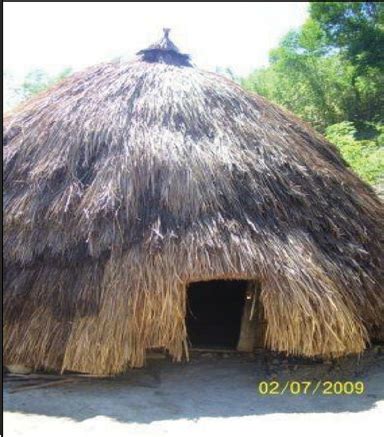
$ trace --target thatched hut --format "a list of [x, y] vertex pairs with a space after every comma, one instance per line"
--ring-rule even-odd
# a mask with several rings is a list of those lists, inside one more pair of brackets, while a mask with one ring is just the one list
[[272, 350], [311, 357], [361, 353], [384, 325], [383, 205], [373, 191], [348, 168], [335, 147], [295, 116], [221, 76], [195, 68], [186, 54], [181, 54], [166, 33], [160, 42], [140, 52], [134, 61], [106, 63], [75, 74], [16, 109], [4, 118], [4, 258], [5, 262], [4, 331], [5, 362], [22, 363], [29, 366], [97, 373], [116, 373], [145, 363], [146, 350], [163, 347], [176, 361], [188, 356], [189, 345], [221, 345], [250, 351], [259, 341]]

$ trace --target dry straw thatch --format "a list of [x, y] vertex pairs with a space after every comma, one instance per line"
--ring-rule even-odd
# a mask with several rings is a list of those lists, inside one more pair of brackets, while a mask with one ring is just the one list
[[144, 363], [146, 348], [164, 346], [177, 361], [188, 353], [185, 320], [187, 283], [199, 280], [234, 278], [260, 281], [262, 289], [260, 297], [267, 323], [266, 346], [274, 350], [309, 356], [333, 356], [362, 352], [373, 335], [384, 326], [383, 205], [371, 189], [346, 167], [336, 148], [298, 118], [221, 76], [192, 67], [188, 56], [179, 53], [166, 34], [161, 42], [140, 53], [135, 61], [102, 64], [73, 75], [52, 89], [34, 98], [5, 117], [4, 152], [4, 257], [5, 261], [4, 342], [5, 361], [31, 366], [99, 373], [116, 373]]

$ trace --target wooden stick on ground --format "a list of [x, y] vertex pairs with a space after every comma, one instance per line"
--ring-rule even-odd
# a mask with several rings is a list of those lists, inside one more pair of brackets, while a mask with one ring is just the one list
[[18, 387], [14, 389], [9, 390], [9, 393], [14, 393], [27, 390], [42, 388], [48, 387], [57, 386], [69, 383], [72, 383], [78, 381], [74, 378], [65, 378], [67, 379], [62, 379], [57, 381], [53, 381], [42, 383], [23, 385], [22, 387]]

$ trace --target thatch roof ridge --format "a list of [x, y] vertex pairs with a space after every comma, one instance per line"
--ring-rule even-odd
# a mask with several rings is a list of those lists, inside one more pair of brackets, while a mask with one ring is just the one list
[[[185, 343], [185, 286], [189, 281], [216, 277], [262, 280], [262, 299], [268, 323], [267, 344], [274, 349], [308, 355], [335, 355], [363, 351], [371, 330], [384, 325], [384, 206], [370, 188], [348, 169], [336, 148], [295, 116], [218, 75], [172, 62], [151, 62], [141, 57], [130, 63], [108, 63], [79, 72], [10, 113], [4, 120], [4, 255], [7, 275], [5, 288], [6, 354], [14, 359], [32, 357], [36, 365], [113, 372], [123, 369], [125, 364], [142, 364], [147, 346], [163, 345], [179, 360]], [[31, 330], [30, 341], [23, 341], [25, 330]]]

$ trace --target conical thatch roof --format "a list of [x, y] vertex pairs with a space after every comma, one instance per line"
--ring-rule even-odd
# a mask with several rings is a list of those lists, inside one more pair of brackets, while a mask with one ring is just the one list
[[335, 147], [294, 116], [221, 76], [191, 67], [187, 58], [173, 47], [151, 47], [130, 63], [107, 63], [79, 72], [5, 116], [4, 179], [4, 255], [6, 272], [4, 292], [5, 360], [29, 365], [110, 374], [143, 363], [146, 348], [163, 346], [178, 360], [186, 353], [186, 284], [192, 281], [226, 278], [249, 279], [261, 282], [261, 299], [267, 324], [266, 347], [307, 356], [358, 353], [364, 349], [372, 333], [384, 326], [383, 205], [370, 188], [348, 169]]

